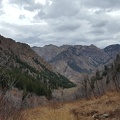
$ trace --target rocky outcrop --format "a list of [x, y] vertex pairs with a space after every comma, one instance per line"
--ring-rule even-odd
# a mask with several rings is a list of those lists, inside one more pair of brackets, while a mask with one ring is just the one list
[[47, 61], [50, 61], [51, 60], [60, 53], [64, 51], [71, 46], [67, 45], [64, 45], [60, 47], [50, 44], [51, 45], [47, 45], [43, 47], [39, 47], [35, 46], [31, 48], [36, 52], [36, 53], [42, 57]]

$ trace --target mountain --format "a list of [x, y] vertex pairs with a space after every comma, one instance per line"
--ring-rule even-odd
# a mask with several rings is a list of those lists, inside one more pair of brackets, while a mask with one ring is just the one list
[[56, 89], [60, 87], [64, 88], [68, 88], [76, 86], [66, 78], [60, 74], [56, 72], [53, 72], [53, 71], [50, 65], [42, 58], [33, 51], [27, 44], [16, 42], [13, 40], [9, 38], [6, 38], [0, 35], [0, 77], [1, 79], [0, 86], [4, 88], [9, 87], [10, 83], [11, 81], [11, 83], [15, 82], [16, 83], [15, 86], [20, 89], [22, 89], [29, 92], [33, 92], [37, 94], [38, 95], [45, 95], [48, 97], [52, 96], [51, 95], [52, 89]]
[[[67, 45], [58, 47], [58, 46], [49, 45], [42, 47], [33, 47], [32, 49], [38, 54], [44, 58], [52, 65], [55, 70], [59, 72], [63, 75], [64, 75], [68, 78], [72, 80], [79, 80], [82, 74], [87, 73], [93, 73], [96, 69], [100, 69], [101, 68], [106, 64], [111, 63], [117, 54], [118, 53], [120, 52], [120, 45], [118, 44], [114, 45], [111, 45], [103, 49], [101, 49], [93, 45], [87, 46], [77, 45], [71, 46], [73, 45]], [[38, 51], [44, 51], [42, 54]], [[49, 59], [46, 57], [49, 56]]]
[[39, 55], [47, 61], [49, 61], [60, 53], [66, 50], [68, 50], [66, 49], [70, 46], [68, 45], [64, 45], [60, 47], [50, 44], [51, 45], [47, 45], [43, 47], [39, 47], [35, 46], [31, 48]]
[[104, 52], [106, 52], [110, 57], [114, 59], [114, 58], [117, 56], [115, 55], [120, 53], [120, 45], [118, 44], [114, 44], [116, 45], [111, 45], [106, 47], [105, 49], [104, 47]]

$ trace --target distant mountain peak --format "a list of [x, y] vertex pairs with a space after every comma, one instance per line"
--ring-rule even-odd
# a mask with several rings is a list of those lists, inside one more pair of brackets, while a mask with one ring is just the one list
[[112, 44], [114, 45], [110, 45], [104, 48], [105, 51], [116, 50], [118, 49], [119, 51], [120, 47], [120, 44]]
[[70, 78], [74, 77], [74, 79], [80, 79], [75, 77], [77, 76], [80, 76], [80, 74], [85, 73], [91, 73], [97, 69], [101, 68], [103, 66], [108, 63], [112, 62], [118, 52], [120, 52], [120, 45], [118, 44], [108, 46], [104, 49], [101, 49], [96, 46], [93, 44], [89, 45], [91, 46], [83, 45], [64, 45], [57, 48], [51, 47], [53, 48], [46, 47], [45, 49], [44, 47], [39, 50], [38, 54], [40, 55], [48, 61], [49, 61], [55, 70], [56, 70], [67, 77]]
[[92, 44], [88, 47], [97, 48], [99, 48], [93, 44]]
[[58, 46], [51, 44], [47, 45], [43, 46], [45, 47], [58, 47]]

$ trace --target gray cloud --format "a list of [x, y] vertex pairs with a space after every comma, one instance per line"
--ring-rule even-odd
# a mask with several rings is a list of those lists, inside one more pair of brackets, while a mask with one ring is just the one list
[[103, 21], [99, 21], [99, 22], [92, 25], [92, 27], [99, 27], [97, 28], [105, 27], [108, 23], [110, 21], [105, 20]]
[[[75, 16], [79, 11], [79, 9], [76, 2], [75, 1], [63, 0], [52, 0], [52, 4], [50, 6], [48, 3], [44, 9], [42, 9], [42, 16], [44, 12], [44, 17], [47, 18], [55, 18], [53, 19], [65, 16], [70, 17]], [[37, 18], [41, 18], [41, 11], [39, 11], [39, 12], [35, 17]]]
[[[46, 28], [44, 27], [46, 26], [35, 24], [37, 25], [33, 24], [35, 25], [21, 25], [11, 24], [3, 22], [0, 24], [1, 27], [1, 24], [3, 28], [0, 28], [0, 32], [3, 33], [3, 35], [13, 38], [22, 42], [30, 43], [34, 43], [35, 41], [36, 38], [36, 42], [38, 40], [40, 35], [46, 34], [48, 32]], [[2, 31], [4, 27], [4, 31], [2, 32]], [[27, 41], [24, 41], [25, 40]]]
[[38, 10], [42, 8], [42, 4], [38, 3], [35, 3], [35, 0], [9, 0], [9, 3], [14, 5], [14, 4], [21, 8], [25, 9], [29, 11], [33, 11]]
[[[33, 11], [35, 15], [31, 24], [29, 25], [20, 25], [11, 23], [0, 22], [0, 33], [4, 35], [15, 39], [18, 41], [25, 42], [32, 46], [36, 45], [38, 46], [42, 46], [48, 44], [62, 45], [63, 44], [78, 44], [87, 45], [94, 44], [100, 47], [103, 47], [109, 44], [115, 43], [119, 43], [120, 41], [120, 16], [118, 13], [120, 12], [119, 6], [120, 8], [119, 0], [106, 0], [102, 1], [92, 0], [93, 1], [87, 0], [51, 0], [53, 4], [49, 4], [49, 0], [46, 1], [48, 2], [44, 5], [39, 4], [41, 3], [35, 3], [35, 1], [33, 0], [9, 0], [10, 5], [16, 5], [20, 8], [27, 10], [33, 13]], [[19, 15], [19, 20], [25, 20], [27, 16], [23, 15]], [[41, 21], [45, 23], [41, 23], [41, 22]]]
[[74, 16], [79, 12], [79, 8], [78, 10], [77, 5], [75, 2], [76, 1], [64, 0], [54, 0], [52, 1], [53, 3], [52, 4], [48, 9], [49, 12], [48, 12], [47, 16], [51, 18], [51, 17], [54, 18], [64, 16], [71, 16], [69, 17]]
[[0, 2], [0, 10], [2, 7], [2, 0]]
[[24, 10], [25, 9], [29, 11], [33, 11], [38, 10], [40, 9], [41, 11], [42, 6], [43, 5], [39, 4], [34, 3], [34, 4], [26, 6], [24, 6]]
[[91, 8], [95, 7], [96, 9], [96, 7], [99, 8], [107, 8], [118, 9], [120, 7], [120, 3], [119, 5], [120, 1], [118, 0], [113, 0], [115, 1], [111, 0], [107, 0], [101, 1], [95, 0], [89, 1], [91, 0], [81, 0], [81, 4], [83, 5]]
[[39, 11], [34, 17], [34, 19], [38, 20], [41, 19], [45, 19], [46, 18], [46, 14], [43, 10], [39, 10]]
[[20, 14], [19, 19], [21, 19], [21, 20], [26, 18], [25, 15], [21, 15]]
[[95, 35], [101, 35], [105, 33], [105, 31], [101, 29], [97, 30], [99, 29], [91, 31], [88, 33]]
[[67, 24], [60, 25], [55, 28], [55, 30], [57, 30], [59, 32], [65, 32], [66, 31], [67, 32], [72, 31], [72, 32], [80, 28], [80, 24], [73, 23], [75, 24], [71, 23], [73, 24], [69, 24], [65, 23]]
[[9, 0], [9, 3], [19, 5], [31, 5], [35, 3], [35, 1], [33, 0]]
[[0, 3], [0, 15], [4, 14], [3, 7], [3, 2], [2, 4], [3, 0], [1, 0]]
[[120, 22], [116, 19], [113, 19], [109, 20], [109, 23], [106, 27], [108, 33], [112, 35], [119, 33], [120, 33]]

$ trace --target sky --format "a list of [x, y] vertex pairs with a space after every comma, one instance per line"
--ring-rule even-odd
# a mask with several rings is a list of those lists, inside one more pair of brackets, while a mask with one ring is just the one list
[[102, 1], [96, 0], [0, 0], [0, 34], [6, 37], [11, 38], [18, 42], [21, 42], [29, 44], [31, 46], [37, 46], [39, 47], [50, 44], [58, 45], [59, 46], [68, 44], [71, 45], [89, 45], [93, 44], [101, 48], [111, 44], [120, 44], [120, 0], [100, 0]]

